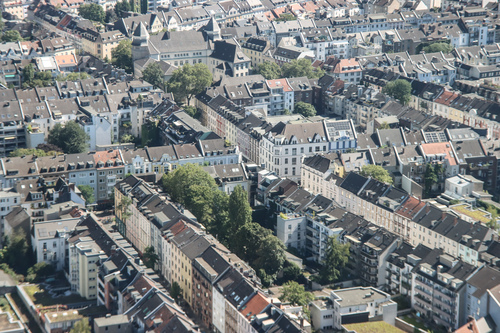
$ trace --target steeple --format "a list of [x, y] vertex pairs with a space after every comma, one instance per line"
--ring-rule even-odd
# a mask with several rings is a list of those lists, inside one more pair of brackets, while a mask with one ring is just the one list
[[219, 25], [215, 19], [213, 15], [207, 24], [203, 27], [203, 31], [207, 34], [207, 36], [211, 41], [221, 39], [221, 30]]

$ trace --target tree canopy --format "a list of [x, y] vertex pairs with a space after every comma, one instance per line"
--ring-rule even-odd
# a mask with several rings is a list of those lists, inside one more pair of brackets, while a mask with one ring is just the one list
[[185, 100], [187, 100], [188, 105], [192, 97], [197, 94], [202, 92], [202, 91], [212, 84], [212, 75], [206, 64], [199, 63], [192, 65], [188, 63], [179, 68], [173, 72], [172, 76], [167, 83], [167, 90], [173, 94], [176, 102], [181, 103]]
[[450, 53], [453, 49], [453, 48], [449, 43], [443, 42], [437, 42], [423, 47], [422, 50], [427, 53], [441, 52], [446, 53]]
[[132, 51], [131, 39], [126, 39], [119, 42], [117, 47], [112, 50], [112, 64], [117, 67], [124, 69], [128, 73], [132, 73], [133, 67]]
[[70, 333], [91, 333], [91, 328], [89, 323], [88, 318], [83, 318], [83, 319], [75, 323], [70, 331]]
[[401, 104], [406, 105], [411, 99], [411, 84], [407, 80], [401, 79], [397, 79], [399, 80], [392, 81], [386, 84], [386, 85], [383, 89], [383, 93], [384, 93], [398, 100]]
[[203, 224], [209, 232], [241, 258], [251, 264], [265, 285], [269, 285], [276, 278], [278, 273], [282, 268], [286, 259], [284, 245], [271, 231], [252, 221], [252, 212], [248, 200], [248, 194], [241, 186], [237, 186], [229, 196], [224, 192], [219, 190], [213, 178], [200, 165], [186, 164], [163, 176], [162, 181], [165, 192], [169, 194], [173, 200], [182, 204], [196, 216], [199, 222]]
[[81, 193], [83, 197], [86, 202], [86, 204], [90, 204], [95, 202], [94, 191], [94, 189], [89, 185], [80, 185], [78, 186], [77, 186]]
[[282, 76], [282, 72], [281, 69], [277, 63], [267, 61], [260, 64], [255, 68], [256, 72], [262, 75], [265, 79], [269, 80], [278, 79]]
[[80, 16], [86, 19], [99, 22], [104, 23], [106, 15], [102, 6], [94, 3], [89, 3], [91, 4], [84, 4], [80, 5], [79, 10], [79, 12]]
[[300, 101], [302, 102], [297, 102], [294, 107], [294, 113], [297, 113], [302, 115], [305, 117], [311, 117], [316, 115], [316, 110], [314, 106], [308, 103], [304, 102]]
[[315, 299], [314, 295], [310, 292], [305, 291], [304, 285], [301, 285], [295, 281], [289, 281], [283, 285], [282, 294], [279, 299], [284, 302], [288, 302], [293, 305], [302, 306], [306, 306]]
[[307, 77], [310, 79], [319, 78], [323, 76], [324, 72], [322, 69], [313, 67], [311, 61], [308, 59], [303, 58], [301, 59], [295, 59], [288, 63], [285, 63], [282, 67], [282, 77], [288, 78], [295, 77]]
[[370, 164], [362, 167], [360, 174], [366, 177], [370, 177], [382, 182], [389, 184], [393, 184], [393, 180], [388, 171], [386, 170], [381, 166]]
[[320, 279], [322, 284], [329, 284], [335, 282], [340, 276], [342, 270], [347, 263], [349, 258], [349, 244], [342, 244], [338, 241], [336, 237], [330, 237], [327, 242], [327, 247], [324, 259], [322, 263], [322, 267], [320, 271]]
[[26, 280], [30, 282], [40, 282], [44, 279], [55, 273], [55, 268], [51, 265], [47, 263], [42, 261], [42, 262], [37, 263], [28, 269], [27, 272]]
[[89, 138], [85, 132], [80, 126], [80, 125], [73, 121], [69, 121], [63, 126], [59, 123], [54, 126], [50, 131], [48, 135], [48, 143], [56, 145], [60, 147], [64, 152], [68, 154], [79, 153], [85, 152], [88, 148], [88, 144], [87, 142]]
[[143, 256], [144, 263], [147, 268], [155, 269], [159, 259], [158, 255], [156, 254], [154, 248], [151, 246], [147, 247], [146, 246]]
[[36, 72], [34, 67], [32, 63], [30, 63], [23, 68], [22, 73], [23, 83], [23, 87], [41, 87], [50, 86], [53, 80], [51, 72], [41, 71]]
[[2, 42], [13, 42], [22, 41], [24, 40], [21, 36], [18, 30], [10, 30], [6, 31], [2, 34], [1, 39]]
[[125, 0], [123, 0], [117, 2], [114, 9], [117, 16], [121, 18], [124, 17], [125, 13], [131, 11], [131, 9], [129, 1]]
[[88, 73], [84, 72], [74, 72], [66, 75], [61, 73], [56, 77], [56, 81], [76, 81], [88, 79], [89, 77]]
[[165, 84], [163, 72], [159, 63], [157, 62], [150, 62], [143, 71], [142, 74], [142, 79], [158, 88], [165, 89]]

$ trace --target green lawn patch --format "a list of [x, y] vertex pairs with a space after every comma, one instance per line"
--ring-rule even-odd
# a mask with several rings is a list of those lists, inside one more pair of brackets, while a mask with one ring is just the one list
[[49, 306], [61, 304], [67, 304], [83, 302], [88, 300], [78, 295], [74, 294], [67, 296], [53, 297], [48, 291], [44, 290], [41, 286], [37, 285], [31, 285], [23, 287], [26, 292], [35, 304], [43, 307], [45, 306]]
[[382, 332], [387, 333], [401, 333], [405, 332], [383, 321], [379, 321], [377, 322], [370, 322], [351, 324], [343, 325], [349, 330], [354, 331], [358, 333], [378, 333]]

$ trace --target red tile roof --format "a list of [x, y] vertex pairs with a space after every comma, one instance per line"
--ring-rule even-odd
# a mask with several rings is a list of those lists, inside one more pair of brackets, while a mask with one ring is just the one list
[[270, 300], [268, 299], [260, 293], [258, 293], [252, 297], [243, 307], [240, 311], [245, 318], [250, 321], [251, 318], [256, 315], [263, 311], [270, 303]]
[[425, 205], [425, 202], [424, 202], [417, 198], [413, 197], [410, 196], [409, 199], [404, 202], [396, 211], [398, 214], [406, 218], [412, 219]]

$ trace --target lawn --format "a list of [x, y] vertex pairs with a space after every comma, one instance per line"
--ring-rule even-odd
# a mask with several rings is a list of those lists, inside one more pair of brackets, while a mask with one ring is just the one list
[[469, 205], [458, 205], [460, 206], [456, 206], [452, 207], [452, 209], [460, 213], [468, 216], [474, 219], [484, 223], [488, 223], [491, 219], [486, 216], [487, 212], [478, 209], [472, 210], [469, 209]]
[[424, 330], [428, 330], [428, 329], [421, 321], [417, 321], [417, 320], [414, 316], [410, 315], [407, 315], [402, 318], [399, 319], [401, 319], [408, 323], [413, 325], [414, 326]]
[[10, 312], [8, 313], [14, 314], [14, 313], [9, 303], [5, 297], [6, 296], [2, 296], [4, 295], [0, 296], [0, 310], [3, 312]]
[[381, 332], [388, 333], [402, 333], [405, 332], [383, 321], [379, 321], [375, 322], [370, 322], [342, 325], [351, 331], [354, 331], [358, 333], [377, 333]]
[[82, 302], [87, 301], [87, 299], [75, 294], [68, 296], [62, 296], [54, 298], [53, 296], [49, 294], [46, 290], [42, 289], [39, 285], [31, 285], [29, 286], [25, 286], [24, 289], [29, 296], [36, 305], [44, 306], [48, 306], [60, 304], [68, 304]]

